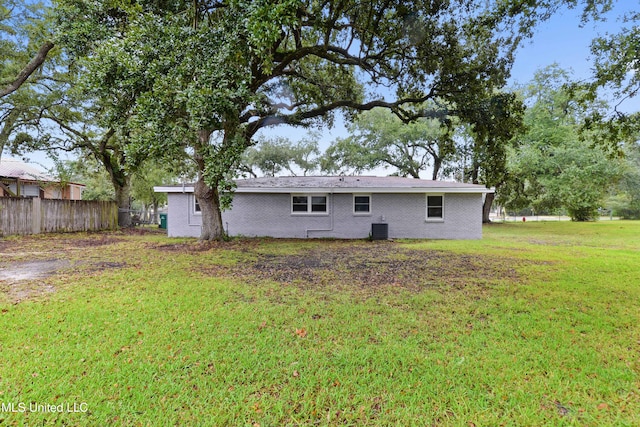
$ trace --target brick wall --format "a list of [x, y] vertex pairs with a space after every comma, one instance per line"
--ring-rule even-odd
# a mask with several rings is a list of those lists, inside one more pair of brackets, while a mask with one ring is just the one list
[[[474, 239], [482, 238], [482, 194], [444, 194], [444, 219], [440, 221], [426, 221], [426, 194], [371, 194], [371, 212], [367, 215], [353, 214], [353, 194], [338, 194], [328, 195], [328, 214], [291, 214], [291, 196], [287, 194], [267, 194], [239, 193], [234, 196], [232, 208], [222, 214], [224, 229], [231, 235], [305, 238], [309, 237], [346, 238], [367, 238], [371, 231], [371, 223], [388, 223], [390, 238]], [[195, 212], [193, 194], [169, 193], [168, 235], [172, 237], [196, 237], [200, 235], [201, 215]]]
[[[444, 194], [444, 219], [440, 221], [426, 221], [426, 194], [371, 194], [371, 212], [367, 215], [353, 215], [353, 194], [338, 194], [328, 195], [328, 214], [291, 214], [291, 195], [284, 194], [236, 193], [234, 197], [232, 208], [222, 214], [224, 228], [231, 235], [303, 238], [367, 238], [371, 231], [371, 223], [388, 223], [389, 238], [473, 239], [482, 238], [482, 194]], [[169, 193], [168, 219], [168, 235], [172, 237], [199, 237], [201, 228], [201, 214], [194, 212], [194, 194]]]
[[287, 194], [260, 194], [238, 193], [234, 198], [232, 209], [223, 213], [224, 226], [230, 235], [288, 237], [304, 238], [308, 237], [367, 238], [371, 231], [371, 223], [389, 223], [389, 237], [394, 238], [472, 239], [482, 238], [482, 194], [444, 194], [444, 221], [426, 221], [426, 194], [371, 194], [371, 212], [367, 215], [353, 215], [353, 194], [340, 194], [328, 195], [328, 214], [310, 215], [296, 215], [291, 213], [291, 196]]
[[201, 215], [194, 212], [194, 195], [191, 193], [168, 193], [167, 227], [168, 237], [199, 237], [201, 233]]

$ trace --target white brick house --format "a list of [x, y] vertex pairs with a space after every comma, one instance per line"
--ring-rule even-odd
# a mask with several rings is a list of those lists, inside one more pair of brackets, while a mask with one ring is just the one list
[[[284, 238], [366, 238], [373, 234], [373, 238], [478, 239], [482, 237], [482, 206], [485, 193], [493, 191], [479, 185], [396, 177], [333, 176], [329, 177], [273, 177], [238, 180], [231, 209], [222, 213], [223, 225], [230, 236], [266, 236]], [[199, 237], [201, 229], [201, 216], [199, 206], [193, 194], [193, 185], [182, 185], [155, 187], [155, 192], [168, 192], [168, 208], [167, 227], [169, 237]]]

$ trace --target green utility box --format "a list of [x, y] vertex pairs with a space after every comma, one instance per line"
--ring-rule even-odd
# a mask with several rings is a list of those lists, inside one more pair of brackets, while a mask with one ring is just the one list
[[159, 228], [163, 229], [167, 229], [167, 213], [161, 213], [159, 214], [160, 220]]

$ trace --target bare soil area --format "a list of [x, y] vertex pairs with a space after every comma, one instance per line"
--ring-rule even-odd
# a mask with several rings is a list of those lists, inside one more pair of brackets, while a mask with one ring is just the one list
[[[468, 286], [483, 286], [507, 278], [518, 281], [517, 267], [525, 261], [484, 256], [455, 254], [450, 252], [408, 248], [397, 242], [326, 241], [309, 249], [302, 249], [294, 254], [266, 254], [254, 250], [255, 241], [248, 240], [226, 244], [229, 249], [251, 253], [251, 260], [240, 262], [236, 266], [194, 265], [194, 270], [206, 276], [229, 276], [248, 281], [267, 280], [298, 286], [302, 288], [333, 286], [346, 287], [362, 291], [387, 286], [399, 287], [413, 291], [420, 291], [426, 287], [443, 286], [462, 289]], [[157, 247], [165, 251], [179, 251], [194, 254], [207, 250], [218, 250], [219, 244], [201, 245], [176, 245]]]
[[124, 266], [124, 263], [113, 263], [83, 259], [82, 257], [92, 253], [94, 249], [114, 244], [123, 240], [121, 237], [100, 233], [95, 234], [43, 235], [15, 237], [0, 240], [0, 293], [4, 294], [11, 302], [15, 303], [28, 299], [48, 294], [56, 290], [47, 278], [82, 267], [87, 271], [91, 271]]
[[26, 281], [44, 278], [52, 274], [61, 269], [68, 267], [71, 263], [67, 260], [52, 259], [46, 260], [27, 262], [19, 262], [13, 263], [5, 267], [0, 268], [0, 281], [6, 281], [10, 283], [20, 281]]
[[[193, 241], [173, 243], [157, 243], [138, 238], [129, 233], [108, 233], [30, 236], [0, 240], [0, 292], [13, 302], [48, 294], [55, 290], [49, 279], [67, 273], [99, 274], [103, 270], [124, 268], [138, 261], [142, 266], [149, 257], [162, 257], [171, 253], [184, 255], [192, 259], [189, 263], [191, 272], [207, 277], [230, 277], [250, 284], [265, 280], [299, 287], [305, 289], [338, 287], [366, 293], [384, 287], [401, 288], [416, 292], [429, 288], [446, 286], [451, 289], [478, 289], [507, 278], [513, 281], [519, 280], [518, 266], [527, 261], [478, 255], [463, 255], [450, 252], [412, 248], [398, 242], [386, 241], [378, 242], [329, 240], [303, 241], [258, 239], [240, 239], [229, 242], [200, 243]], [[211, 262], [210, 255], [229, 251], [226, 263]]]

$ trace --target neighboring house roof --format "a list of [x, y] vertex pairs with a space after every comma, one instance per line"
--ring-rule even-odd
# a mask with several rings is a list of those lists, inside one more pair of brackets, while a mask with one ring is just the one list
[[[42, 182], [46, 182], [55, 183], [60, 181], [46, 174], [36, 167], [19, 160], [8, 158], [2, 158], [0, 161], [0, 178], [19, 179], [23, 181]], [[84, 184], [70, 182], [66, 183], [84, 187]]]
[[[355, 193], [360, 192], [383, 193], [422, 193], [426, 192], [467, 193], [490, 193], [494, 191], [481, 185], [444, 181], [438, 181], [397, 177], [353, 176], [303, 176], [299, 177], [267, 177], [236, 180], [236, 193], [307, 193], [311, 192], [320, 193]], [[183, 184], [166, 186], [154, 187], [154, 192], [179, 193], [192, 193], [194, 189], [194, 184]]]
[[28, 181], [42, 181], [47, 182], [56, 181], [54, 179], [32, 165], [30, 165], [19, 160], [11, 159], [4, 159], [0, 159], [0, 177], [13, 178]]

